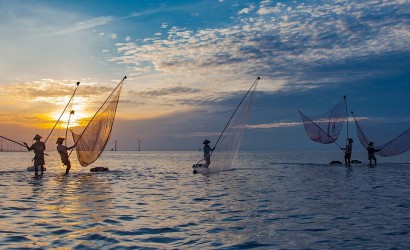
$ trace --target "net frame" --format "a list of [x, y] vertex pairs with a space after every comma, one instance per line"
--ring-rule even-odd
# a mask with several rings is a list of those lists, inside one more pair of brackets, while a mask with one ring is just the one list
[[345, 122], [347, 122], [347, 109], [346, 98], [345, 96], [341, 101], [326, 112], [318, 116], [309, 117], [299, 110], [298, 111], [300, 115], [306, 132], [309, 138], [313, 141], [323, 144], [329, 144], [334, 143], [340, 148], [341, 148], [337, 141], [340, 135]]
[[125, 76], [122, 81], [115, 88], [100, 107], [80, 135], [71, 130], [72, 136], [76, 146], [77, 159], [82, 167], [85, 167], [95, 162], [100, 156], [104, 150], [110, 138], [112, 129], [114, 123], [116, 111], [118, 106], [119, 99], [124, 81], [126, 78]]

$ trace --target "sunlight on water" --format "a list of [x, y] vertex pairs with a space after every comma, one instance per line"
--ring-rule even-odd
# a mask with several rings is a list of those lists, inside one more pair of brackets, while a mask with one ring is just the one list
[[111, 168], [109, 172], [91, 173], [88, 168], [81, 168], [72, 156], [73, 169], [67, 177], [56, 152], [50, 152], [50, 157], [46, 158], [47, 170], [40, 178], [25, 170], [31, 164], [32, 152], [8, 153], [2, 152], [0, 167], [0, 225], [0, 249], [41, 247], [65, 249], [78, 248], [100, 249], [121, 248], [150, 248], [167, 249], [171, 248], [210, 249], [226, 248], [239, 249], [257, 248], [266, 249], [331, 249], [386, 249], [391, 248], [406, 249], [410, 247], [410, 220], [408, 190], [410, 167], [409, 154], [394, 158], [380, 158], [378, 167], [369, 168], [365, 162], [365, 156], [357, 157], [365, 163], [348, 169], [342, 165], [327, 165], [331, 160], [343, 158], [340, 152], [248, 152], [239, 154], [235, 170], [208, 174], [192, 174], [192, 164], [201, 158], [201, 152], [105, 152], [93, 166], [103, 166]]

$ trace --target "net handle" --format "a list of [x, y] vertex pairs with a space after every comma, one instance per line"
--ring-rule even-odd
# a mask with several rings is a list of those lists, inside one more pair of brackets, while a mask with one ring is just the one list
[[347, 104], [347, 99], [346, 95], [343, 96], [345, 104], [346, 120], [346, 132], [347, 130], [346, 139], [346, 143], [348, 143], [349, 135], [349, 123], [348, 119], [349, 119], [348, 113], [347, 109], [348, 111]]
[[23, 144], [14, 140], [7, 138], [3, 136], [0, 136], [0, 138], [2, 138], [9, 141], [17, 144], [21, 146], [25, 147], [27, 146]]
[[59, 122], [61, 118], [66, 110], [68, 106], [72, 100], [77, 90], [80, 83], [81, 82], [77, 82], [76, 85], [76, 87], [71, 97], [70, 96], [69, 102], [68, 102], [60, 116], [54, 125], [52, 129], [45, 140], [44, 143], [46, 143], [52, 133]]

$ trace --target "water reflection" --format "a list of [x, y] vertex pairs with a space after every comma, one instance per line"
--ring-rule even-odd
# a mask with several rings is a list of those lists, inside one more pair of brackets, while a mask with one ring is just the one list
[[[89, 173], [87, 169], [76, 169], [67, 176], [63, 175], [64, 169], [59, 165], [48, 165], [48, 171], [40, 178], [33, 177], [33, 173], [21, 172], [5, 172], [7, 168], [0, 169], [0, 184], [4, 191], [0, 195], [0, 248], [86, 248], [103, 249], [114, 248], [205, 249], [229, 248], [236, 249], [258, 248], [267, 249], [289, 249], [312, 248], [318, 249], [343, 248], [347, 241], [357, 248], [382, 248], [387, 241], [407, 249], [410, 244], [408, 240], [408, 194], [409, 166], [379, 166], [375, 169], [370, 169], [366, 166], [355, 166], [350, 170], [343, 166], [330, 167], [326, 160], [321, 164], [312, 160], [310, 152], [305, 159], [302, 153], [243, 154], [239, 159], [236, 171], [193, 175], [191, 165], [197, 158], [196, 153], [168, 152], [112, 152], [104, 153], [97, 166], [108, 166], [112, 171], [104, 173]], [[388, 225], [381, 230], [380, 225]]]

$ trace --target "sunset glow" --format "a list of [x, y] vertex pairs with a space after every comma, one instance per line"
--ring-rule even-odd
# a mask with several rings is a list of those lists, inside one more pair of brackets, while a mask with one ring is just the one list
[[[73, 93], [77, 82], [81, 82], [71, 104], [58, 125], [59, 129], [66, 129], [70, 110], [76, 111], [70, 118], [69, 128], [84, 126], [123, 77], [128, 77], [124, 84], [116, 115], [113, 136], [121, 140], [126, 148], [134, 148], [136, 137], [150, 141], [153, 149], [196, 148], [201, 134], [218, 134], [250, 85], [257, 76], [261, 77], [243, 144], [253, 148], [265, 149], [280, 142], [268, 139], [278, 134], [287, 135], [293, 140], [295, 135], [306, 140], [297, 109], [302, 109], [311, 114], [325, 110], [346, 94], [349, 108], [373, 119], [410, 119], [409, 111], [403, 108], [410, 97], [408, 68], [410, 27], [406, 10], [410, 7], [406, 0], [353, 2], [349, 0], [303, 2], [293, 1], [212, 1], [170, 1], [100, 2], [58, 1], [0, 1], [0, 30], [4, 34], [0, 42], [2, 49], [0, 63], [0, 96], [2, 103], [0, 110], [0, 134], [30, 138], [38, 132], [45, 134], [55, 123]], [[165, 146], [164, 141], [174, 141], [176, 138], [187, 138], [174, 144]], [[251, 139], [247, 140], [246, 133], [252, 133]], [[310, 145], [307, 140], [299, 145]]]

